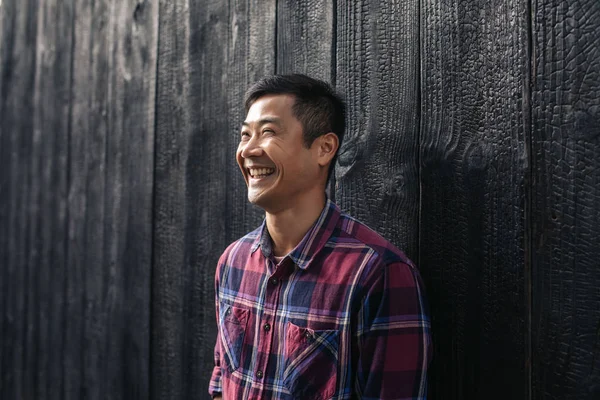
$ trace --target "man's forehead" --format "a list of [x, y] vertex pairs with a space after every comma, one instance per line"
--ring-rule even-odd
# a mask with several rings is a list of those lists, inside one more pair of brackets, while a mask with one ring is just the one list
[[264, 125], [270, 123], [276, 124], [277, 125], [281, 125], [281, 118], [277, 117], [278, 116], [270, 115], [272, 116], [266, 115], [268, 116], [263, 116], [257, 120], [252, 120], [247, 118], [242, 124], [243, 126], [258, 125]]
[[293, 95], [285, 94], [270, 94], [259, 97], [250, 107], [242, 125], [247, 125], [271, 123], [276, 123], [281, 124], [283, 119], [293, 116], [292, 109], [295, 99]]

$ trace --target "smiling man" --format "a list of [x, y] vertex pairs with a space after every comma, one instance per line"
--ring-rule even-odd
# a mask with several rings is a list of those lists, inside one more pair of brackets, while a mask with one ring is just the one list
[[421, 280], [415, 267], [402, 252], [368, 227], [342, 212], [326, 195], [326, 188], [345, 129], [345, 105], [326, 83], [301, 75], [267, 77], [253, 85], [246, 94], [246, 117], [241, 129], [237, 160], [248, 187], [248, 200], [265, 210], [265, 219], [261, 226], [230, 245], [219, 259], [215, 281], [218, 334], [215, 347], [215, 365], [209, 389], [212, 397], [228, 399], [426, 399], [428, 361], [431, 355], [430, 327]]

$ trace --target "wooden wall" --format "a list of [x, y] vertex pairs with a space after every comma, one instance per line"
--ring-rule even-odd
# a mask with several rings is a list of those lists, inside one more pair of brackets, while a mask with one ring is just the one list
[[150, 344], [153, 214], [153, 192], [158, 4], [103, 0], [2, 0], [0, 7], [0, 310], [0, 399], [66, 399], [147, 398], [150, 394]]
[[244, 183], [234, 159], [244, 91], [251, 82], [271, 73], [302, 72], [332, 82], [348, 101], [348, 134], [341, 150], [331, 194], [338, 204], [405, 250], [418, 265], [426, 283], [433, 320], [435, 353], [431, 371], [431, 399], [600, 399], [600, 3], [596, 0], [59, 0], [0, 0], [0, 399], [206, 399], [215, 333], [213, 278], [216, 260], [227, 244], [261, 223], [261, 212], [247, 203]]

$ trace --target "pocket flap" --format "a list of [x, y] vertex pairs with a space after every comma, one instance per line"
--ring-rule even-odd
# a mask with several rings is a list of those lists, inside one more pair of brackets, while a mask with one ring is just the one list
[[284, 384], [295, 398], [310, 399], [328, 399], [335, 393], [337, 382], [339, 335], [338, 330], [315, 330], [300, 327], [288, 321], [287, 326], [285, 349], [286, 366], [283, 374]]
[[232, 305], [226, 304], [221, 304], [221, 308], [222, 320], [236, 324], [244, 325], [247, 321], [249, 311]]

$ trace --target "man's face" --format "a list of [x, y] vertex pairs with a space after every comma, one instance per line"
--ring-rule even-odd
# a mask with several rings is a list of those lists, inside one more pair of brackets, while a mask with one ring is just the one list
[[250, 108], [241, 129], [241, 137], [236, 156], [239, 165], [248, 187], [248, 198], [250, 202], [259, 206], [267, 211], [275, 212], [290, 206], [308, 193], [314, 193], [316, 188], [322, 185], [320, 178], [315, 146], [308, 148], [304, 146], [302, 125], [293, 114], [292, 110], [295, 100], [294, 95], [266, 95], [256, 100]]

